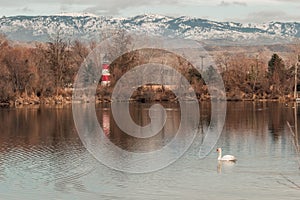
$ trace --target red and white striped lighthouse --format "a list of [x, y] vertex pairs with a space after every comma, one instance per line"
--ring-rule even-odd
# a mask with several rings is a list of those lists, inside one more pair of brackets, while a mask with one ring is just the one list
[[108, 86], [110, 83], [110, 77], [109, 66], [108, 62], [104, 62], [102, 65], [102, 74], [101, 85], [106, 86]]

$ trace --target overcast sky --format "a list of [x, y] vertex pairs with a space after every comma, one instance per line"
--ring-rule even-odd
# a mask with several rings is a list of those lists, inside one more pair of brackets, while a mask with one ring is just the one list
[[221, 21], [252, 22], [287, 21], [300, 21], [300, 0], [26, 0], [28, 1], [20, 0], [0, 0], [0, 16], [25, 15], [46, 15], [77, 12], [82, 13], [86, 12], [101, 15], [106, 15], [118, 17], [125, 17], [148, 13], [149, 14], [159, 14], [171, 16], [183, 16], [183, 15]]

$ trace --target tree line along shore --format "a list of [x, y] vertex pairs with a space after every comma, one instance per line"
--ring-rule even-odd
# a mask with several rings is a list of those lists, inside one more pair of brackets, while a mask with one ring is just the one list
[[[213, 80], [213, 70], [217, 69], [224, 83], [227, 100], [236, 101], [294, 101], [295, 70], [297, 63], [297, 51], [290, 52], [290, 59], [283, 59], [279, 53], [273, 53], [271, 57], [267, 58], [260, 56], [251, 56], [244, 53], [231, 53], [225, 52], [214, 55], [215, 61], [215, 65], [201, 73], [197, 70], [187, 61], [176, 55], [172, 55], [162, 50], [144, 49], [143, 50], [130, 52], [119, 57], [110, 64], [110, 71], [111, 77], [109, 86], [103, 86], [99, 83], [96, 93], [96, 102], [107, 102], [111, 101], [111, 95], [116, 82], [121, 78], [123, 74], [133, 67], [156, 59], [158, 64], [160, 62], [159, 58], [163, 57], [163, 63], [172, 66], [183, 75], [187, 79], [194, 90], [199, 100], [203, 101], [211, 99], [208, 88], [203, 78], [204, 75]], [[98, 43], [94, 41], [87, 42], [64, 40], [59, 35], [55, 37], [47, 42], [39, 42], [27, 44], [19, 43], [8, 40], [4, 35], [0, 35], [0, 106], [13, 106], [31, 104], [66, 104], [72, 102], [72, 87], [77, 73], [81, 65], [92, 50], [97, 47]], [[172, 90], [167, 87], [158, 85], [149, 85], [138, 88], [131, 97], [131, 100], [144, 102], [153, 101], [176, 101], [176, 97]], [[118, 45], [120, 41], [116, 41], [116, 46], [111, 47], [112, 54], [116, 53], [120, 47]], [[124, 48], [130, 49], [130, 38], [126, 38], [126, 42], [122, 44]]]

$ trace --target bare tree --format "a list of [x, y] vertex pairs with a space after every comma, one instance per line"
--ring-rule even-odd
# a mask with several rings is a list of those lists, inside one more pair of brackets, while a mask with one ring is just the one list
[[70, 59], [69, 42], [64, 41], [61, 37], [59, 33], [58, 33], [56, 37], [52, 41], [47, 43], [47, 48], [45, 52], [46, 56], [45, 56], [52, 71], [54, 75], [55, 81], [54, 80], [56, 91], [56, 95], [58, 95], [58, 91], [65, 86], [67, 76], [63, 76], [68, 72], [68, 70]]
[[4, 62], [7, 67], [9, 74], [9, 79], [11, 82], [13, 87], [13, 91], [19, 93], [25, 92], [27, 95], [27, 89], [33, 79], [34, 73], [30, 67], [30, 62], [29, 58], [30, 53], [27, 49], [19, 47], [20, 48], [12, 48], [6, 52], [6, 54], [3, 60]]

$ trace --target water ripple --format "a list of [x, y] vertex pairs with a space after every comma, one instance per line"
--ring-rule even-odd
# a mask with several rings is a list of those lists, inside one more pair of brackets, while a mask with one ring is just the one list
[[9, 184], [24, 188], [36, 189], [51, 185], [57, 190], [68, 190], [70, 187], [78, 191], [87, 191], [83, 185], [78, 180], [92, 172], [97, 164], [93, 157], [84, 149], [78, 140], [65, 142], [52, 145], [22, 146], [11, 146], [8, 144], [1, 145], [1, 149], [6, 150], [0, 152], [0, 181], [15, 184]]

